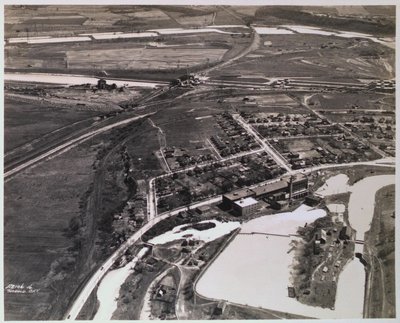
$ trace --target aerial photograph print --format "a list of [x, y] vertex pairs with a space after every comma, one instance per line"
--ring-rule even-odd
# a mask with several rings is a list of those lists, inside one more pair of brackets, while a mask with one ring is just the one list
[[3, 146], [2, 208], [3, 222], [2, 275], [2, 321], [205, 320], [351, 320], [376, 319], [380, 322], [396, 321], [396, 278], [395, 217], [396, 115], [396, 3], [362, 0], [357, 5], [322, 1], [318, 4], [270, 4], [266, 1], [234, 3], [220, 0], [203, 3], [89, 3], [13, 2], [3, 5]]

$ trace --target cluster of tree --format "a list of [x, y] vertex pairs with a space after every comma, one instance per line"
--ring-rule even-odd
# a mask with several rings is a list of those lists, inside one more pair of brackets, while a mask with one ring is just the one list
[[146, 232], [144, 234], [142, 237], [142, 241], [147, 241], [153, 238], [154, 237], [164, 233], [171, 230], [175, 227], [183, 224], [190, 223], [198, 222], [200, 218], [198, 216], [194, 215], [190, 217], [183, 217], [182, 215], [178, 214], [167, 219], [159, 222]]

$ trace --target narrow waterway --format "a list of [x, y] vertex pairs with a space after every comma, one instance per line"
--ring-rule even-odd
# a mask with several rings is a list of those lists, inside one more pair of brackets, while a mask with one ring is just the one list
[[[106, 321], [111, 319], [113, 314], [117, 308], [117, 304], [121, 286], [132, 272], [137, 262], [148, 252], [149, 248], [143, 247], [135, 258], [122, 267], [108, 272], [101, 281], [97, 293], [97, 298], [99, 302], [99, 308], [94, 318], [94, 320]], [[162, 244], [176, 240], [185, 238], [209, 242], [225, 235], [240, 227], [240, 222], [222, 222], [215, 220], [206, 220], [196, 223], [196, 225], [203, 224], [207, 224], [211, 227], [205, 230], [198, 230], [193, 227], [193, 224], [186, 224], [175, 227], [174, 229], [151, 239], [148, 243], [157, 244]]]
[[153, 244], [162, 244], [173, 241], [188, 238], [186, 239], [200, 240], [205, 242], [209, 242], [214, 240], [227, 234], [240, 227], [240, 222], [222, 222], [215, 220], [206, 220], [196, 223], [199, 224], [208, 224], [213, 227], [205, 230], [199, 230], [191, 226], [191, 224], [186, 224], [178, 226], [174, 228], [170, 231], [164, 233], [148, 241]]
[[375, 196], [377, 191], [382, 188], [389, 185], [395, 184], [395, 175], [380, 175], [378, 176], [373, 176], [365, 178], [357, 182], [349, 188], [351, 193], [348, 207], [349, 213], [349, 220], [351, 227], [357, 231], [356, 239], [364, 240], [364, 235], [369, 229], [373, 216], [375, 204]]
[[121, 286], [132, 272], [138, 260], [139, 260], [147, 253], [148, 249], [147, 247], [143, 247], [139, 252], [137, 256], [132, 260], [122, 267], [108, 272], [101, 281], [97, 291], [97, 298], [99, 302], [99, 307], [97, 312], [94, 318], [95, 321], [106, 321], [111, 320], [112, 316], [114, 312], [117, 308], [117, 304], [120, 290]]
[[[99, 79], [100, 78], [84, 76], [65, 74], [34, 73], [4, 73], [4, 81], [11, 81], [26, 82], [39, 83], [56, 84], [69, 86], [72, 85], [78, 85], [87, 84], [96, 85]], [[132, 87], [148, 87], [153, 88], [160, 85], [159, 83], [149, 82], [130, 81], [111, 79], [106, 79], [107, 83], [111, 85], [111, 84], [115, 83], [119, 87], [123, 86]]]

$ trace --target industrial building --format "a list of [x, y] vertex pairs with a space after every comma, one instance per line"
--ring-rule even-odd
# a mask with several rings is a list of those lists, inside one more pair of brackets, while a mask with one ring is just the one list
[[[253, 212], [257, 209], [255, 206], [249, 207], [250, 201], [257, 201], [254, 199], [263, 199], [270, 203], [275, 204], [279, 201], [289, 201], [303, 197], [305, 197], [308, 193], [308, 179], [305, 175], [300, 175], [283, 178], [280, 181], [251, 189], [247, 188], [234, 191], [227, 194], [223, 195], [223, 207], [233, 209], [237, 214], [244, 215], [251, 214], [248, 212]], [[239, 209], [244, 207], [249, 208], [243, 212]], [[246, 203], [242, 201], [247, 201]]]
[[248, 198], [241, 199], [233, 203], [233, 207], [234, 213], [240, 216], [244, 216], [249, 215], [255, 212], [258, 208], [258, 201], [252, 197], [246, 197]]
[[242, 199], [249, 197], [255, 197], [255, 193], [251, 190], [247, 188], [243, 189], [237, 190], [227, 194], [223, 195], [223, 205], [228, 208], [231, 207], [232, 207], [233, 202]]

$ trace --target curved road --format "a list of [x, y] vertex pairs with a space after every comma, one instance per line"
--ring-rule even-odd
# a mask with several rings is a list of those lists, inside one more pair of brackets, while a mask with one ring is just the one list
[[[179, 213], [180, 212], [185, 210], [189, 207], [185, 206], [172, 211], [166, 212], [148, 221], [141, 229], [136, 232], [113, 253], [101, 267], [101, 268], [97, 270], [86, 284], [76, 299], [68, 312], [65, 316], [67, 320], [75, 320], [90, 294], [106, 273], [111, 268], [114, 263], [128, 248], [141, 239], [143, 234], [159, 222]], [[209, 204], [219, 202], [221, 197], [214, 198], [191, 205], [190, 210], [204, 204]]]
[[[65, 316], [67, 320], [75, 320], [87, 299], [95, 287], [118, 258], [132, 245], [141, 239], [142, 235], [156, 224], [180, 212], [189, 209], [187, 208], [193, 209], [202, 205], [207, 205], [220, 202], [223, 197], [220, 195], [188, 206], [186, 206], [167, 212], [163, 213], [156, 217], [151, 218], [140, 230], [136, 232], [113, 253], [103, 265], [101, 268], [96, 271], [84, 287], [68, 312]], [[366, 162], [357, 162], [345, 164], [333, 165], [323, 165], [300, 170], [291, 171], [289, 174], [302, 173], [308, 173], [323, 169], [348, 167], [362, 165], [369, 165], [395, 168], [395, 158], [387, 158], [374, 161]], [[278, 178], [267, 182], [273, 182], [279, 180]], [[257, 184], [258, 185], [266, 184], [266, 182]], [[289, 175], [287, 173], [280, 177]]]
[[7, 178], [20, 171], [28, 167], [32, 166], [38, 162], [47, 158], [56, 156], [62, 153], [91, 138], [94, 136], [107, 131], [114, 128], [134, 121], [145, 117], [153, 113], [149, 113], [143, 115], [129, 118], [103, 127], [95, 130], [93, 130], [78, 137], [70, 140], [42, 154], [19, 165], [8, 171], [4, 173], [5, 183], [7, 180]]

